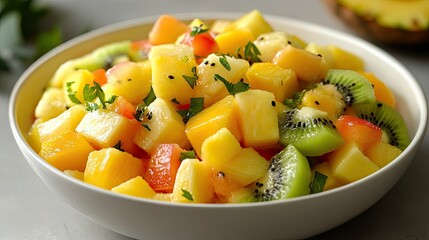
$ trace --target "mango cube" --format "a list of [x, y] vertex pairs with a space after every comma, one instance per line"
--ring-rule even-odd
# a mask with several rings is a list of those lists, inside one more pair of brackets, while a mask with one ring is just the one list
[[140, 197], [145, 198], [152, 198], [154, 197], [156, 193], [149, 185], [141, 176], [137, 176], [125, 182], [124, 182], [117, 186], [112, 188], [111, 191], [132, 196]]
[[94, 151], [89, 154], [88, 159], [84, 173], [84, 181], [90, 184], [109, 190], [130, 179], [140, 175], [142, 167], [142, 160], [134, 157], [130, 154], [126, 152], [123, 152], [115, 148], [105, 148], [98, 151]]
[[46, 89], [36, 107], [35, 112], [35, 117], [38, 118], [42, 119], [45, 121], [55, 117], [59, 115], [65, 111], [66, 109], [66, 99], [62, 89], [53, 87], [48, 87], [50, 88]]
[[64, 170], [64, 174], [65, 174], [69, 176], [79, 180], [84, 181], [84, 175], [83, 171], [75, 170]]
[[355, 54], [337, 46], [333, 45], [327, 45], [328, 49], [329, 49], [333, 56], [333, 68], [338, 69], [342, 69], [359, 71], [363, 71], [365, 67], [364, 60]]
[[211, 202], [214, 194], [213, 189], [210, 178], [210, 170], [209, 165], [202, 162], [197, 159], [186, 159], [182, 161], [177, 173], [172, 197], [174, 202], [199, 203], [207, 203]]
[[85, 138], [76, 133], [72, 131], [67, 131], [62, 134], [42, 143], [41, 149], [39, 155], [44, 159], [50, 164], [58, 169], [62, 171], [67, 170], [73, 170], [84, 171], [88, 157], [89, 153], [94, 150], [90, 144], [85, 140]]
[[215, 37], [215, 40], [218, 45], [220, 50], [218, 51], [221, 53], [230, 55], [234, 55], [238, 52], [242, 53], [244, 49], [244, 48], [248, 43], [253, 41], [255, 39], [255, 35], [252, 32], [252, 31], [246, 28], [243, 28], [239, 29], [229, 30], [219, 34]]
[[224, 30], [229, 31], [231, 30], [247, 28], [248, 29], [252, 32], [255, 37], [259, 36], [261, 34], [271, 32], [273, 31], [273, 29], [270, 25], [264, 18], [261, 12], [257, 10], [254, 10], [248, 13], [247, 13], [236, 20]]

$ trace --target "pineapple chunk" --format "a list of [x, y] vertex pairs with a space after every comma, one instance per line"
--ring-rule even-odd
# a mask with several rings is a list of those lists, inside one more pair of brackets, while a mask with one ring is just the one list
[[204, 103], [206, 108], [211, 105], [229, 95], [229, 93], [226, 88], [224, 84], [220, 81], [214, 79], [214, 75], [217, 74], [221, 76], [228, 81], [234, 84], [246, 77], [244, 76], [250, 66], [248, 61], [241, 59], [237, 59], [233, 57], [225, 56], [226, 60], [229, 64], [231, 68], [229, 71], [223, 66], [219, 60], [221, 56], [214, 54], [210, 54], [197, 68], [198, 79], [194, 88], [194, 97], [204, 97]]
[[342, 69], [360, 71], [364, 71], [365, 65], [363, 59], [353, 53], [334, 45], [328, 45], [327, 47], [331, 52], [333, 56], [333, 68], [338, 69]]
[[48, 87], [50, 88], [46, 89], [37, 105], [35, 109], [35, 117], [38, 118], [45, 120], [45, 121], [55, 117], [59, 115], [65, 111], [66, 109], [66, 99], [62, 89], [53, 87]]
[[249, 82], [252, 89], [260, 89], [268, 91], [273, 93], [275, 97], [276, 101], [283, 102], [284, 100], [293, 96], [293, 94], [299, 90], [299, 86], [297, 78], [295, 73], [290, 69], [284, 69], [278, 66], [268, 62], [262, 63], [255, 63], [250, 67], [246, 73], [246, 76]]
[[40, 153], [41, 143], [40, 137], [38, 129], [38, 125], [43, 122], [43, 120], [39, 118], [34, 121], [27, 135], [26, 136], [26, 140], [33, 150], [38, 153], [39, 151]]
[[316, 171], [326, 176], [327, 176], [323, 191], [325, 191], [331, 189], [336, 188], [342, 185], [333, 175], [331, 169], [331, 165], [329, 161], [325, 161], [320, 163], [315, 166], [312, 172], [314, 177], [314, 172], [316, 172]]
[[233, 22], [229, 20], [215, 20], [212, 25], [210, 29], [212, 33], [218, 34], [224, 32], [228, 25], [229, 25]]
[[264, 18], [260, 11], [256, 10], [252, 10], [254, 11], [249, 12], [233, 22], [232, 24], [228, 26], [225, 30], [228, 31], [236, 29], [241, 29], [246, 28], [250, 30], [253, 34], [256, 37], [260, 35], [261, 34], [271, 32], [273, 31], [273, 29], [270, 25]]
[[78, 104], [77, 102], [73, 101], [72, 100], [70, 96], [72, 94], [75, 96], [76, 100], [80, 101], [80, 103], [85, 103], [84, 98], [83, 91], [86, 84], [90, 85], [91, 87], [94, 83], [93, 82], [94, 78], [93, 74], [89, 71], [85, 69], [77, 69], [69, 74], [69, 75], [65, 77], [63, 87], [64, 94], [66, 97], [65, 96], [67, 106], [72, 106]]
[[221, 170], [225, 175], [230, 177], [237, 182], [243, 187], [263, 177], [267, 172], [269, 166], [269, 162], [256, 151], [252, 148], [244, 148], [226, 164], [224, 164]]
[[236, 102], [239, 110], [239, 125], [241, 128], [244, 146], [249, 147], [263, 147], [275, 145], [279, 139], [279, 135], [277, 113], [275, 106], [275, 98], [273, 93], [262, 90], [250, 90], [243, 92], [241, 92], [235, 95]]
[[173, 200], [173, 194], [171, 193], [156, 193], [153, 197], [152, 199], [157, 200], [168, 202], [172, 202]]
[[328, 68], [330, 68], [330, 69], [335, 67], [334, 56], [332, 52], [328, 47], [319, 45], [319, 44], [311, 42], [310, 44], [309, 42], [305, 48], [305, 50], [312, 53], [316, 55], [321, 55], [324, 59]]
[[241, 149], [240, 144], [231, 132], [226, 128], [222, 128], [212, 135], [205, 140], [202, 145], [201, 152], [201, 158], [216, 170], [220, 170], [225, 165], [235, 156], [240, 153]]
[[145, 61], [140, 63], [128, 62], [124, 62], [117, 64], [111, 68], [106, 72], [107, 84], [102, 88], [107, 89], [105, 93], [110, 93], [114, 95], [125, 97], [130, 103], [135, 104], [141, 103], [142, 99], [146, 97], [149, 92], [151, 88], [151, 81], [152, 77], [151, 70], [151, 66], [149, 61]]
[[213, 196], [213, 189], [210, 178], [210, 170], [208, 165], [201, 162], [197, 159], [186, 159], [182, 161], [177, 173], [172, 197], [174, 202], [199, 203], [207, 203], [212, 202]]
[[331, 165], [331, 169], [333, 176], [343, 183], [350, 183], [356, 181], [369, 175], [377, 171], [380, 168], [374, 163], [360, 151], [359, 147], [355, 143], [351, 142], [345, 144], [330, 154], [329, 159]]
[[148, 107], [146, 116], [142, 122], [142, 126], [139, 127], [132, 141], [147, 152], [150, 153], [156, 148], [156, 146], [162, 143], [177, 143], [182, 149], [189, 149], [190, 144], [185, 133], [185, 125], [179, 113], [177, 113], [171, 102], [157, 97]]
[[168, 101], [170, 101], [174, 99], [181, 104], [189, 104], [193, 93], [193, 83], [188, 82], [185, 77], [194, 77], [196, 70], [196, 64], [195, 60], [166, 56], [151, 57], [152, 73], [152, 85], [154, 93], [158, 98], [162, 98]]
[[366, 154], [368, 158], [372, 161], [380, 168], [384, 167], [392, 161], [402, 153], [402, 150], [386, 142], [381, 141], [376, 144], [372, 145], [367, 151]]
[[284, 32], [272, 32], [268, 33], [262, 34], [253, 42], [258, 49], [261, 55], [259, 57], [262, 62], [271, 62], [276, 54], [285, 47], [290, 44], [297, 48], [303, 49], [306, 43], [294, 35], [289, 34]]
[[154, 197], [156, 193], [149, 185], [141, 176], [137, 176], [124, 182], [117, 186], [112, 188], [111, 191], [114, 192], [128, 195], [133, 196], [145, 198], [152, 198]]
[[89, 154], [94, 150], [90, 144], [85, 140], [85, 138], [73, 131], [69, 130], [49, 140], [42, 143], [41, 149], [39, 155], [44, 159], [50, 164], [58, 169], [62, 171], [67, 170], [73, 170], [84, 171]]
[[193, 48], [189, 46], [180, 44], [162, 44], [164, 45], [152, 46], [152, 47], [149, 54], [149, 59], [151, 62], [154, 58], [161, 57], [174, 57], [180, 59], [185, 62], [187, 59], [190, 60], [194, 60], [194, 55]]
[[84, 181], [90, 184], [109, 190], [130, 179], [140, 175], [142, 167], [142, 161], [139, 159], [126, 152], [123, 152], [115, 148], [105, 148], [98, 151], [94, 151], [89, 154], [87, 164], [84, 173]]
[[37, 131], [40, 138], [40, 143], [49, 140], [51, 138], [61, 134], [69, 130], [75, 130], [76, 126], [77, 126], [84, 116], [86, 112], [82, 105], [77, 105], [70, 108], [58, 116], [47, 121], [41, 123], [37, 125]]
[[243, 53], [244, 47], [250, 42], [252, 42], [255, 38], [251, 30], [250, 30], [246, 28], [242, 28], [244, 29], [239, 29], [229, 30], [219, 34], [215, 37], [215, 40], [219, 47], [219, 52], [225, 54], [232, 55], [236, 55], [236, 53], [244, 54]]
[[317, 85], [317, 87], [312, 89], [305, 92], [303, 97], [301, 101], [301, 107], [309, 107], [323, 111], [327, 113], [329, 118], [334, 121], [342, 114], [346, 105], [342, 99], [342, 95], [336, 90], [334, 85], [330, 84], [325, 85]]
[[291, 45], [289, 45], [277, 53], [273, 59], [273, 63], [283, 68], [289, 68], [293, 70], [296, 74], [299, 80], [303, 81], [307, 83], [314, 83], [319, 82], [327, 75], [328, 68], [324, 59], [319, 56], [302, 49], [296, 48]]
[[91, 144], [94, 148], [98, 149], [115, 146], [119, 141], [124, 142], [128, 139], [132, 137], [135, 130], [135, 125], [133, 121], [128, 119], [121, 115], [113, 112], [99, 110], [97, 111], [88, 112], [77, 126], [76, 131], [86, 138]]
[[64, 170], [64, 174], [66, 174], [66, 175], [82, 181], [84, 181], [84, 173], [82, 171], [74, 170]]
[[241, 139], [241, 135], [238, 124], [237, 116], [237, 111], [234, 97], [230, 95], [209, 107], [205, 109], [193, 117], [187, 122], [185, 131], [187, 136], [193, 147], [198, 156], [201, 156], [201, 147], [205, 139], [212, 135], [222, 128], [227, 128], [235, 137], [239, 142]]

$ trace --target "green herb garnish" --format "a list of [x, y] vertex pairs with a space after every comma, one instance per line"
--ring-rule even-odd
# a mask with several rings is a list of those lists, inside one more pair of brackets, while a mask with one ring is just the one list
[[99, 105], [98, 104], [93, 102], [96, 98], [98, 98], [101, 104], [103, 109], [107, 108], [106, 104], [111, 104], [116, 100], [117, 96], [115, 95], [111, 96], [108, 100], [105, 100], [105, 96], [104, 92], [101, 87], [96, 81], [93, 86], [88, 85], [90, 84], [85, 84], [83, 91], [84, 104], [85, 104], [87, 112], [88, 111], [94, 111], [99, 109]]
[[258, 56], [262, 55], [261, 54], [259, 50], [254, 43], [249, 41], [244, 48], [244, 55], [245, 59], [249, 61], [250, 62], [261, 62], [260, 58]]
[[201, 34], [208, 31], [207, 27], [206, 29], [203, 29], [203, 25], [202, 24], [199, 26], [195, 26], [191, 29], [190, 36], [195, 36], [199, 34]]
[[225, 55], [223, 55], [219, 57], [219, 60], [220, 62], [225, 68], [226, 69], [229, 71], [231, 70], [231, 67]]
[[198, 77], [196, 73], [196, 67], [194, 66], [191, 70], [193, 74], [193, 76], [182, 75], [182, 76], [188, 83], [191, 87], [192, 88], [194, 88], [195, 85], [197, 80], [198, 80]]
[[177, 104], [181, 105], [180, 104], [180, 102], [175, 98], [171, 99], [171, 102]]
[[195, 151], [191, 150], [193, 151], [189, 151], [181, 152], [180, 155], [179, 160], [182, 161], [189, 158], [191, 159], [196, 158], [196, 154]]
[[151, 129], [149, 125], [144, 123], [145, 124], [142, 124], [143, 127], [149, 131], [151, 131]]
[[182, 193], [182, 196], [188, 200], [191, 201], [193, 201], [193, 198], [190, 192], [184, 189], [181, 189]]
[[150, 91], [147, 96], [143, 99], [143, 101], [145, 105], [146, 106], [147, 106], [151, 103], [156, 99], [156, 96], [154, 92], [152, 87], [151, 87]]
[[310, 193], [315, 193], [322, 192], [324, 188], [327, 178], [327, 176], [317, 171], [315, 171], [314, 177], [312, 182], [310, 186]]
[[233, 95], [238, 94], [236, 93], [247, 91], [250, 87], [250, 85], [241, 81], [238, 82], [234, 84], [230, 82], [218, 74], [214, 74], [214, 78], [216, 81], [218, 80], [224, 83], [225, 86], [230, 94]]
[[120, 147], [122, 147], [122, 142], [119, 140], [113, 147], [117, 149], [122, 152], [126, 151]]
[[79, 104], [81, 104], [81, 102], [76, 96], [77, 92], [72, 90], [71, 87], [75, 82], [73, 81], [71, 82], [67, 82], [66, 85], [68, 96], [70, 100], [74, 103]]
[[184, 123], [187, 123], [191, 117], [202, 111], [204, 108], [204, 98], [202, 97], [198, 97], [200, 98], [191, 98], [190, 100], [190, 104], [188, 109], [184, 109], [176, 111], [182, 116], [182, 118]]
[[303, 97], [305, 93], [305, 89], [304, 91], [294, 93], [294, 95], [289, 99], [285, 99], [284, 102], [285, 105], [290, 108], [297, 108], [302, 102]]

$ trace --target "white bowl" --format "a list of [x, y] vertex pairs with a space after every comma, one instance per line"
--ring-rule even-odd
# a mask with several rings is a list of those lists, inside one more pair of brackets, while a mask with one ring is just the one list
[[[322, 44], [335, 44], [361, 56], [367, 64], [367, 70], [373, 72], [385, 81], [396, 95], [398, 108], [405, 119], [412, 139], [411, 143], [396, 160], [370, 176], [348, 185], [321, 193], [280, 201], [244, 204], [187, 204], [169, 203], [138, 198], [117, 194], [89, 185], [65, 175], [42, 159], [30, 147], [24, 138], [32, 123], [34, 109], [47, 83], [57, 67], [66, 60], [80, 56], [103, 44], [126, 39], [136, 40], [146, 38], [149, 30], [156, 17], [144, 18], [108, 26], [81, 36], [60, 46], [38, 60], [19, 79], [11, 95], [9, 114], [13, 134], [23, 154], [32, 168], [52, 192], [87, 217], [107, 228], [127, 236], [139, 239], [257, 239], [300, 239], [316, 235], [340, 225], [361, 213], [371, 206], [390, 190], [407, 169], [423, 138], [427, 124], [427, 103], [422, 90], [415, 78], [397, 61], [384, 51], [360, 39], [320, 26], [281, 17], [265, 16], [275, 29], [295, 34], [307, 41], [313, 41]], [[197, 13], [177, 15], [180, 19], [192, 19], [196, 17], [203, 19], [229, 18], [235, 19], [243, 13]]]

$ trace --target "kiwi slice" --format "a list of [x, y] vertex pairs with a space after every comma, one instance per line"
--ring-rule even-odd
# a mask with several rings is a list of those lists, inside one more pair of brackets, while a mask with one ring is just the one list
[[400, 113], [395, 110], [386, 104], [379, 102], [374, 103], [354, 105], [353, 108], [356, 111], [356, 115], [361, 118], [367, 120], [381, 128], [387, 137], [388, 143], [403, 150], [410, 144], [410, 140], [407, 127]]
[[356, 104], [370, 103], [374, 103], [376, 100], [373, 88], [370, 82], [364, 77], [355, 71], [351, 70], [330, 69], [327, 74], [326, 78], [320, 83], [325, 84], [331, 84], [335, 86], [336, 90], [340, 92], [343, 97], [343, 101], [349, 106]]
[[309, 194], [310, 192], [311, 170], [306, 157], [302, 154], [299, 151], [294, 145], [288, 145], [287, 147], [273, 157], [270, 161], [270, 165], [267, 174], [259, 181], [255, 183], [254, 190], [254, 194], [251, 198], [255, 201], [267, 201], [283, 199], [295, 197]]
[[329, 120], [327, 113], [310, 107], [303, 107], [300, 109], [294, 109], [283, 112], [278, 115], [279, 129], [280, 136], [279, 141], [282, 145], [286, 146], [292, 143], [304, 156], [319, 156], [334, 150], [344, 143], [343, 139], [337, 130], [332, 120]]

